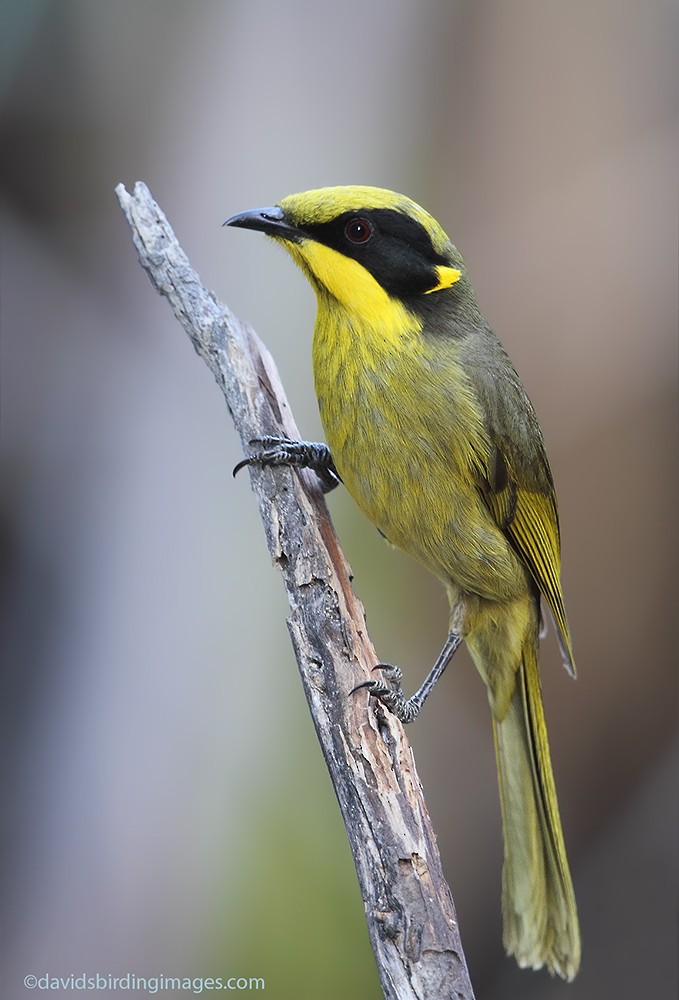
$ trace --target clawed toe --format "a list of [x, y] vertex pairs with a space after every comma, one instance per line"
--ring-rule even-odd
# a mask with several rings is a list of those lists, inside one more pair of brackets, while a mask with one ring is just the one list
[[416, 716], [419, 710], [419, 705], [405, 697], [401, 684], [402, 672], [399, 667], [389, 664], [378, 664], [372, 669], [381, 671], [382, 675], [381, 679], [369, 680], [363, 682], [352, 689], [351, 694], [363, 689], [367, 690], [370, 696], [377, 699], [391, 712], [404, 723], [412, 721]]
[[357, 685], [350, 691], [350, 695], [352, 695], [358, 691], [363, 689], [368, 690], [370, 695], [376, 697], [381, 698], [390, 692], [390, 689], [382, 682], [374, 680], [368, 680]]
[[238, 463], [234, 468], [232, 474], [234, 478], [240, 470], [246, 466], [258, 464], [263, 467], [269, 465], [283, 465], [289, 463], [291, 453], [298, 443], [290, 439], [266, 435], [250, 439], [248, 443], [250, 447], [256, 447], [258, 450]]
[[400, 683], [402, 676], [402, 672], [399, 667], [389, 664], [384, 664], [380, 663], [371, 668], [373, 672], [379, 670], [383, 672], [384, 680], [369, 680], [362, 682], [354, 687], [350, 692], [351, 695], [360, 690], [365, 689], [373, 696], [380, 698], [391, 693], [398, 691], [402, 694]]
[[[386, 663], [380, 663], [373, 667], [373, 672], [377, 670], [381, 671], [384, 678], [389, 682], [391, 686], [400, 688], [400, 684], [403, 675], [401, 670], [398, 666]], [[381, 682], [374, 682], [379, 684]]]

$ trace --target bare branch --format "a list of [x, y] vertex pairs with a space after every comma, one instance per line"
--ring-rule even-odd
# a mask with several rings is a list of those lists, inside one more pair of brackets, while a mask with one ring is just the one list
[[[310, 711], [344, 819], [355, 862], [384, 995], [389, 1000], [474, 1000], [460, 938], [453, 901], [442, 872], [441, 863], [409, 742], [400, 723], [378, 705], [369, 706], [367, 693], [348, 697], [353, 687], [366, 679], [378, 659], [367, 635], [363, 607], [352, 591], [349, 569], [340, 548], [314, 475], [285, 468], [254, 469], [250, 473], [272, 557], [283, 575], [291, 611], [288, 625]], [[250, 327], [240, 321], [203, 288], [165, 218], [143, 183], [137, 183], [131, 196], [121, 184], [115, 190], [130, 226], [141, 263], [157, 290], [167, 298], [175, 314], [220, 385], [242, 442], [266, 435], [300, 438], [271, 356]]]

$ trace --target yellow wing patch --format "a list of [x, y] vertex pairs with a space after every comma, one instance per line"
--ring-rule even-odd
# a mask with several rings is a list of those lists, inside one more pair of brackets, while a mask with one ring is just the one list
[[487, 504], [497, 524], [509, 539], [531, 574], [547, 603], [556, 623], [564, 664], [569, 672], [575, 676], [575, 669], [571, 638], [560, 583], [560, 545], [557, 509], [553, 495], [525, 490], [517, 487], [509, 471], [509, 479], [502, 489], [484, 491]]
[[514, 543], [545, 599], [553, 615], [558, 630], [565, 667], [575, 676], [575, 668], [572, 646], [560, 582], [560, 546], [557, 513], [554, 498], [545, 494], [525, 491], [518, 489], [515, 515], [506, 529], [506, 533]]

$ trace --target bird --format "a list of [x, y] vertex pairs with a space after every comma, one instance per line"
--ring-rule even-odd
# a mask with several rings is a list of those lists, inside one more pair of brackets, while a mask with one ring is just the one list
[[541, 694], [538, 654], [545, 605], [554, 622], [564, 665], [575, 676], [573, 648], [560, 582], [560, 531], [556, 492], [543, 437], [534, 409], [510, 359], [479, 308], [462, 256], [438, 222], [412, 199], [379, 187], [353, 185], [318, 188], [289, 196], [272, 206], [235, 214], [224, 225], [262, 232], [282, 246], [306, 276], [318, 298], [312, 350], [314, 384], [326, 443], [264, 437], [250, 443], [256, 450], [237, 465], [234, 474], [245, 465], [308, 467], [315, 471], [325, 492], [342, 483], [362, 511], [386, 539], [420, 562], [441, 580], [450, 602], [449, 633], [435, 665], [414, 695], [405, 697], [400, 667], [377, 663], [373, 678], [358, 685], [406, 724], [413, 721], [463, 640], [487, 689], [495, 745], [504, 842], [502, 885], [503, 945], [522, 968], [543, 968], [571, 982], [579, 970], [581, 949], [576, 903], [558, 807]]

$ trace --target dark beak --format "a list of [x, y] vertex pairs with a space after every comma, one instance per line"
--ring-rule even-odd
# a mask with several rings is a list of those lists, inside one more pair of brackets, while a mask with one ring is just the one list
[[226, 220], [223, 225], [260, 231], [273, 237], [296, 241], [301, 238], [301, 232], [294, 226], [288, 222], [282, 209], [277, 206], [252, 210], [237, 214]]

